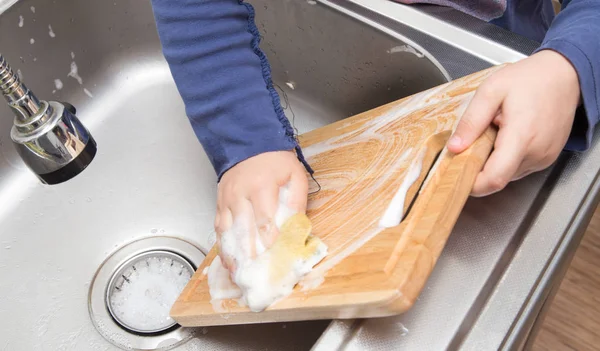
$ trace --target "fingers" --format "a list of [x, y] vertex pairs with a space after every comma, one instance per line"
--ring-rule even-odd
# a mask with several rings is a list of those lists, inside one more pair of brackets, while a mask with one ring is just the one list
[[[294, 152], [269, 152], [252, 157], [239, 163], [224, 174], [218, 186], [217, 210], [214, 223], [216, 234], [217, 232], [219, 254], [225, 267], [233, 274], [236, 269], [237, 260], [253, 259], [272, 245], [279, 233], [275, 219], [280, 207], [280, 198], [286, 200], [286, 205], [295, 212], [306, 212], [308, 188], [308, 182], [304, 168], [297, 158]], [[279, 188], [287, 185], [286, 189]]]
[[255, 222], [257, 226], [259, 238], [262, 244], [267, 248], [271, 246], [277, 236], [278, 232], [274, 222], [274, 214], [277, 212], [279, 191], [277, 184], [272, 183], [267, 185], [251, 197], [251, 200], [255, 216]]
[[488, 195], [502, 190], [513, 178], [518, 171], [522, 163], [527, 145], [527, 140], [519, 129], [524, 129], [513, 126], [500, 129], [497, 136], [494, 149], [486, 163], [482, 171], [477, 177], [472, 190], [472, 196], [479, 197]]
[[291, 176], [289, 184], [289, 190], [288, 207], [295, 212], [305, 213], [306, 212], [308, 197], [308, 180], [303, 168], [298, 172], [294, 172]]
[[460, 153], [469, 147], [485, 130], [493, 121], [496, 117], [504, 99], [507, 93], [507, 89], [501, 80], [492, 76], [483, 83], [476, 91], [470, 103], [465, 111], [447, 145], [449, 151], [455, 153]]
[[236, 239], [235, 247], [243, 250], [243, 254], [250, 258], [254, 258], [256, 255], [256, 251], [258, 236], [258, 231], [256, 225], [253, 204], [247, 199], [243, 198], [231, 203], [231, 211], [234, 222], [232, 228], [232, 237]]

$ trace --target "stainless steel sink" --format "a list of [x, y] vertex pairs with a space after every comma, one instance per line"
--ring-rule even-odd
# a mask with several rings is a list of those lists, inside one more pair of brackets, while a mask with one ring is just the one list
[[[77, 114], [98, 142], [98, 154], [86, 171], [66, 183], [54, 186], [44, 186], [28, 171], [18, 157], [9, 138], [11, 113], [1, 105], [0, 212], [0, 315], [13, 317], [2, 319], [0, 349], [13, 350], [105, 349], [115, 347], [97, 331], [88, 312], [88, 290], [96, 272], [105, 259], [125, 244], [144, 237], [172, 236], [184, 239], [206, 252], [210, 249], [216, 190], [214, 173], [186, 118], [183, 105], [162, 55], [149, 2], [123, 1], [28, 1], [22, 0], [0, 17], [0, 49], [14, 68], [20, 71], [26, 83], [40, 98], [71, 102], [77, 109]], [[287, 101], [287, 112], [301, 133], [448, 80], [439, 64], [412, 54], [389, 54], [385, 51], [403, 43], [329, 8], [300, 1], [272, 4], [266, 1], [254, 1], [258, 14], [257, 22], [265, 37], [262, 45], [271, 60], [276, 81]], [[238, 345], [251, 349], [308, 349], [327, 326], [327, 321], [203, 329], [196, 333], [199, 342], [192, 341], [186, 345], [200, 344], [225, 349]], [[114, 344], [135, 345], [138, 336], [132, 335], [125, 341], [115, 335]], [[74, 61], [83, 84], [69, 74]]]
[[[93, 314], [104, 313], [89, 284], [104, 284], [101, 268], [117, 270], [117, 265], [131, 256], [123, 251], [135, 246], [138, 253], [145, 248], [176, 249], [168, 244], [174, 237], [206, 254], [214, 242], [212, 231], [217, 179], [185, 116], [184, 108], [160, 49], [150, 3], [130, 0], [99, 1], [85, 0], [21, 0], [0, 15], [0, 51], [40, 99], [66, 101], [77, 107], [77, 115], [98, 142], [98, 152], [88, 169], [65, 184], [43, 186], [19, 159], [8, 136], [12, 118], [6, 106], [0, 104], [0, 305], [0, 350], [111, 350], [120, 348], [165, 349], [175, 345], [177, 349], [303, 350], [348, 342], [349, 333], [337, 333], [336, 329], [366, 331], [353, 322], [345, 329], [340, 322], [320, 321], [178, 330], [161, 336], [141, 336], [122, 330], [109, 318], [99, 325]], [[257, 12], [257, 23], [263, 35], [262, 47], [268, 57], [287, 114], [301, 133], [498, 63], [516, 61], [529, 53], [535, 44], [464, 16], [427, 7], [408, 8], [385, 0], [368, 2], [354, 1], [252, 0]], [[491, 260], [474, 263], [479, 276], [472, 291], [458, 311], [456, 328], [464, 327], [471, 307], [489, 284], [481, 284], [506, 247], [501, 245]], [[458, 232], [441, 262], [454, 274], [465, 273], [461, 252], [465, 247]], [[469, 204], [465, 217], [459, 225], [459, 231], [480, 230], [496, 217], [488, 216], [483, 223], [473, 218], [481, 204], [490, 207], [490, 201]], [[532, 196], [540, 192], [546, 173], [507, 190], [511, 201], [525, 187]], [[437, 271], [427, 289], [451, 289]], [[511, 212], [522, 222], [533, 205], [527, 201]], [[405, 341], [387, 336], [389, 342], [399, 344]], [[419, 324], [434, 316], [420, 315]], [[500, 244], [514, 242], [511, 235]]]

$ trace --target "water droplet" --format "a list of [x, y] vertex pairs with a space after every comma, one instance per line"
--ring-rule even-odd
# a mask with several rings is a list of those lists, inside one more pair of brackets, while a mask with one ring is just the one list
[[75, 200], [74, 199], [70, 199], [69, 202], [69, 204], [74, 204], [75, 202]]
[[87, 197], [86, 200], [88, 202], [92, 202], [92, 199], [89, 197]]
[[9, 246], [5, 246], [5, 249], [9, 250], [9, 248], [10, 250], [12, 246], [8, 245]]
[[157, 233], [157, 229], [156, 228], [152, 228], [150, 232], [153, 234]]

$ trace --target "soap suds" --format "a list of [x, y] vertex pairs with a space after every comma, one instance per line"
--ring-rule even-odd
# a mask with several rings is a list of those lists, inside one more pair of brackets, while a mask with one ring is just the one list
[[91, 98], [93, 98], [93, 96], [89, 90], [85, 88], [83, 90], [86, 95]]
[[56, 35], [55, 34], [51, 26], [51, 25], [48, 26], [49, 30], [49, 35], [51, 38], [55, 38]]
[[31, 6], [30, 9], [32, 13], [35, 13], [36, 10], [34, 6]]
[[78, 73], [78, 69], [77, 65], [75, 61], [72, 61], [70, 67], [70, 71], [67, 76], [71, 77], [77, 80], [80, 85], [83, 84], [83, 80], [82, 79], [79, 75]]
[[[406, 144], [410, 139], [410, 133], [423, 133], [420, 129], [404, 122], [404, 118], [419, 110], [419, 117], [423, 123], [433, 124], [433, 134], [446, 130], [457, 118], [470, 102], [469, 94], [461, 95], [454, 99], [456, 90], [474, 89], [477, 75], [472, 80], [465, 82], [450, 82], [437, 87], [411, 96], [385, 110], [378, 117], [368, 120], [356, 118], [349, 122], [341, 123], [340, 133], [327, 140], [304, 147], [304, 154], [309, 163], [314, 162], [316, 157], [335, 157], [334, 153], [346, 148], [360, 149], [362, 143], [375, 143], [380, 146], [374, 151], [387, 157], [375, 157], [368, 168], [360, 171], [346, 170], [342, 172], [334, 170], [317, 175], [317, 180], [325, 191], [318, 193], [308, 204], [314, 226], [320, 228], [325, 225], [329, 225], [330, 231], [323, 234], [322, 239], [330, 249], [326, 257], [298, 282], [303, 291], [312, 289], [320, 285], [324, 280], [328, 271], [358, 250], [384, 230], [380, 223], [394, 196], [400, 197], [402, 183], [415, 183], [409, 179], [415, 177], [417, 167], [421, 167], [426, 141], [414, 145]], [[332, 215], [341, 211], [353, 211], [354, 215], [350, 218]], [[453, 110], [449, 110], [446, 105], [438, 103], [447, 99], [457, 105]], [[388, 202], [382, 202], [379, 198], [382, 191], [389, 196]], [[397, 200], [394, 206], [399, 207]], [[396, 215], [403, 216], [401, 211]]]
[[[270, 272], [275, 263], [270, 250], [266, 250], [259, 236], [256, 226], [250, 229], [251, 218], [240, 216], [235, 219], [230, 229], [221, 235], [221, 243], [222, 255], [235, 267], [233, 275], [223, 267], [220, 256], [215, 258], [208, 269], [208, 282], [213, 308], [218, 312], [223, 312], [222, 299], [237, 299], [239, 304], [248, 306], [251, 311], [258, 312], [263, 310], [274, 303], [288, 296], [300, 279], [312, 270], [327, 254], [327, 246], [321, 242], [314, 253], [308, 258], [299, 257], [292, 262], [292, 269], [274, 284]], [[289, 190], [287, 186], [280, 188], [279, 197], [279, 205], [274, 219], [276, 227], [280, 228], [295, 212], [287, 206], [289, 195]]]
[[405, 52], [413, 54], [419, 58], [425, 57], [424, 56], [424, 55], [416, 50], [416, 49], [409, 45], [399, 45], [401, 46], [396, 46], [387, 51], [387, 53], [392, 54], [401, 52]]
[[304, 277], [300, 283], [303, 291], [314, 289], [324, 282], [324, 275], [332, 268], [361, 247], [367, 242], [373, 238], [382, 231], [383, 228], [375, 228], [367, 232], [353, 241], [341, 251], [338, 252], [325, 261]]
[[216, 256], [211, 263], [207, 273], [209, 290], [211, 298], [211, 303], [215, 311], [220, 312], [226, 312], [221, 302], [226, 299], [239, 299], [242, 295], [240, 288], [231, 281], [229, 272], [222, 264], [220, 256]]
[[111, 307], [121, 320], [127, 324], [145, 329], [159, 329], [173, 320], [169, 315], [169, 308], [173, 305], [191, 277], [191, 272], [187, 270], [179, 263], [174, 263], [170, 260], [160, 259], [156, 257], [151, 257], [146, 264], [139, 264], [123, 284], [127, 284], [126, 288], [115, 289], [111, 296]]
[[72, 59], [76, 58], [75, 57], [74, 51], [73, 53], [72, 51], [70, 52], [71, 58]]
[[[398, 207], [403, 191], [398, 190], [413, 182], [410, 178], [416, 176], [419, 159], [426, 144], [425, 140], [415, 145], [407, 144], [411, 133], [422, 133], [419, 129], [411, 130], [411, 126], [402, 120], [419, 110], [421, 122], [434, 125], [433, 134], [446, 130], [457, 120], [456, 115], [460, 115], [469, 102], [469, 94], [462, 95], [454, 100], [451, 95], [457, 89], [463, 90], [475, 85], [474, 80], [466, 82], [450, 82], [413, 95], [383, 111], [379, 116], [368, 120], [357, 118], [341, 123], [340, 133], [330, 139], [304, 147], [304, 154], [310, 164], [318, 157], [323, 157], [347, 148], [360, 149], [362, 143], [375, 143], [379, 145], [376, 152], [387, 157], [375, 157], [369, 167], [360, 172], [338, 171], [331, 171], [316, 175], [318, 181], [325, 190], [309, 201], [308, 205], [316, 228], [327, 224], [331, 230], [322, 237], [331, 249], [327, 257], [300, 281], [303, 290], [310, 290], [320, 285], [324, 280], [328, 271], [341, 262], [383, 231], [385, 227], [380, 226], [380, 220], [390, 205], [391, 197], [397, 196], [394, 206]], [[329, 214], [352, 210], [354, 214], [353, 218], [336, 217]], [[447, 106], [438, 103], [449, 99], [458, 105], [452, 110], [448, 110]], [[381, 191], [391, 196], [387, 203], [377, 200]], [[402, 212], [398, 211], [396, 215], [402, 218]], [[352, 207], [359, 205], [358, 209]], [[351, 152], [347, 149], [343, 152]]]
[[19, 20], [18, 25], [21, 29], [23, 27], [24, 23], [24, 18], [21, 14], [19, 17]]
[[63, 82], [59, 79], [54, 79], [54, 83], [56, 90], [61, 90], [63, 87]]
[[392, 199], [380, 220], [379, 225], [384, 228], [394, 227], [399, 225], [404, 215], [404, 205], [407, 193], [410, 188], [419, 177], [421, 173], [423, 160], [426, 153], [426, 147], [422, 147], [420, 154], [413, 162], [409, 168], [398, 190]]
[[35, 39], [31, 38], [30, 37], [30, 42], [29, 40], [30, 44], [34, 44], [35, 43]]

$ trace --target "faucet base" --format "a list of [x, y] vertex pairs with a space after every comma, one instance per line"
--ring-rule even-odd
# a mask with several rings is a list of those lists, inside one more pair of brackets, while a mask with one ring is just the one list
[[97, 146], [95, 141], [90, 134], [87, 144], [77, 157], [76, 157], [60, 169], [44, 174], [36, 174], [42, 183], [50, 185], [58, 184], [66, 181], [81, 173], [91, 163], [97, 152]]

